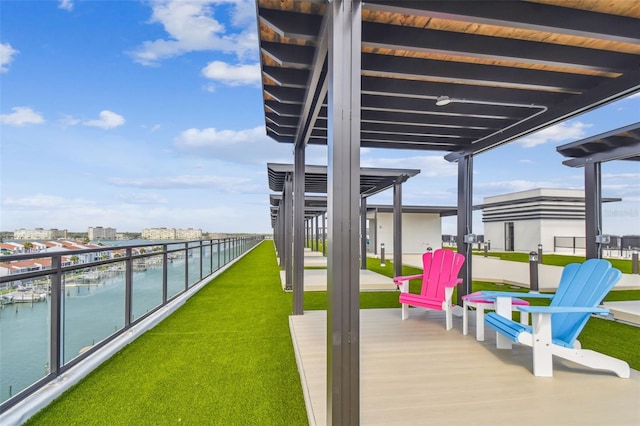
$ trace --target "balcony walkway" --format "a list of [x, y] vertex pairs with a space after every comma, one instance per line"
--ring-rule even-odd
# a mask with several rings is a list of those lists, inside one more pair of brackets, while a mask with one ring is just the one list
[[[495, 350], [495, 334], [487, 332], [486, 342], [476, 342], [473, 332], [466, 336], [461, 335], [461, 318], [454, 318], [454, 328], [448, 332], [444, 329], [444, 318], [441, 312], [429, 312], [412, 309], [410, 318], [402, 322], [399, 309], [361, 309], [361, 425], [489, 425], [640, 425], [640, 372], [633, 370], [631, 379], [621, 379], [611, 373], [595, 371], [562, 360], [554, 360], [554, 378], [543, 378], [532, 376], [531, 348], [516, 347], [511, 351]], [[310, 425], [326, 425], [326, 311], [312, 311], [300, 316], [290, 316], [290, 326], [302, 379]], [[470, 323], [471, 331], [476, 324]]]

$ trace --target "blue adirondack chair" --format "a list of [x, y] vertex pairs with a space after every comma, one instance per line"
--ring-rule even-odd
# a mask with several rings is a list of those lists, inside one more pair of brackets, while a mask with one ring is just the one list
[[[496, 311], [486, 315], [485, 323], [497, 331], [497, 345], [499, 349], [511, 348], [511, 341], [532, 347], [533, 351], [533, 375], [551, 377], [553, 373], [552, 357], [556, 356], [591, 368], [611, 371], [623, 378], [630, 378], [630, 368], [626, 362], [591, 350], [582, 349], [577, 338], [592, 314], [607, 314], [609, 309], [597, 307], [621, 277], [621, 272], [611, 266], [608, 261], [600, 259], [591, 259], [581, 264], [570, 264], [565, 267], [556, 293], [551, 295], [534, 293], [482, 292], [484, 295], [496, 297]], [[522, 298], [551, 298], [550, 306], [527, 306], [517, 307], [521, 311], [532, 315], [532, 326], [527, 326], [511, 320], [511, 297]]]

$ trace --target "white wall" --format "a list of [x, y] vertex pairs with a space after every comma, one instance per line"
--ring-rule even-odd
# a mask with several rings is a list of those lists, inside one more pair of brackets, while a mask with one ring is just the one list
[[[424, 253], [428, 247], [437, 248], [441, 247], [442, 231], [440, 214], [430, 213], [402, 213], [402, 233], [403, 253]], [[392, 254], [394, 250], [393, 243], [393, 213], [379, 213], [377, 223], [377, 242], [379, 251], [380, 244], [385, 243], [385, 254], [388, 255]]]
[[[543, 246], [543, 252], [553, 252], [554, 246], [554, 237], [559, 236], [569, 236], [584, 237], [585, 233], [585, 224], [583, 220], [556, 220], [548, 219], [543, 221], [539, 220], [530, 220], [514, 221], [514, 250], [520, 252], [524, 252], [537, 251], [537, 247], [540, 242]], [[485, 241], [491, 240], [491, 250], [501, 251], [505, 251], [505, 237], [504, 228], [506, 222], [488, 222], [484, 224], [484, 229]]]

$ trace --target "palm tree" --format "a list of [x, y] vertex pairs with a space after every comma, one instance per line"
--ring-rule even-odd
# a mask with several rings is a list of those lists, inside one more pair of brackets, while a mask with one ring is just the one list
[[79, 258], [77, 255], [72, 255], [70, 258], [71, 262], [74, 264], [76, 264], [78, 262]]
[[24, 243], [23, 242], [23, 247], [25, 250], [25, 252], [30, 252], [33, 247], [33, 243], [28, 241]]

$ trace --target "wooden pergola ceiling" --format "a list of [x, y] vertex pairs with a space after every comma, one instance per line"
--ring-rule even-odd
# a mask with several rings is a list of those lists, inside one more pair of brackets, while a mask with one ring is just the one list
[[[361, 197], [368, 197], [393, 187], [397, 183], [402, 183], [411, 177], [415, 176], [420, 173], [419, 169], [368, 168], [367, 168], [360, 168], [360, 193]], [[328, 178], [327, 166], [315, 165], [305, 165], [305, 193], [327, 194]], [[267, 165], [269, 189], [281, 195], [284, 190], [284, 183], [287, 177], [292, 177], [294, 172], [294, 164], [268, 163]]]
[[[587, 0], [581, 1], [373, 1], [363, 2], [362, 22], [361, 146], [432, 150], [466, 154], [476, 154], [640, 90], [640, 2]], [[258, 9], [265, 120], [268, 135], [280, 143], [327, 144], [326, 54], [321, 51], [327, 47], [322, 33], [325, 2], [306, 1], [258, 0]], [[452, 102], [444, 106], [436, 106], [436, 99], [447, 95]]]
[[570, 159], [563, 161], [563, 164], [573, 167], [581, 167], [588, 163], [599, 162], [605, 162], [615, 160], [640, 161], [640, 121], [630, 125], [560, 146], [556, 148], [559, 153]]

